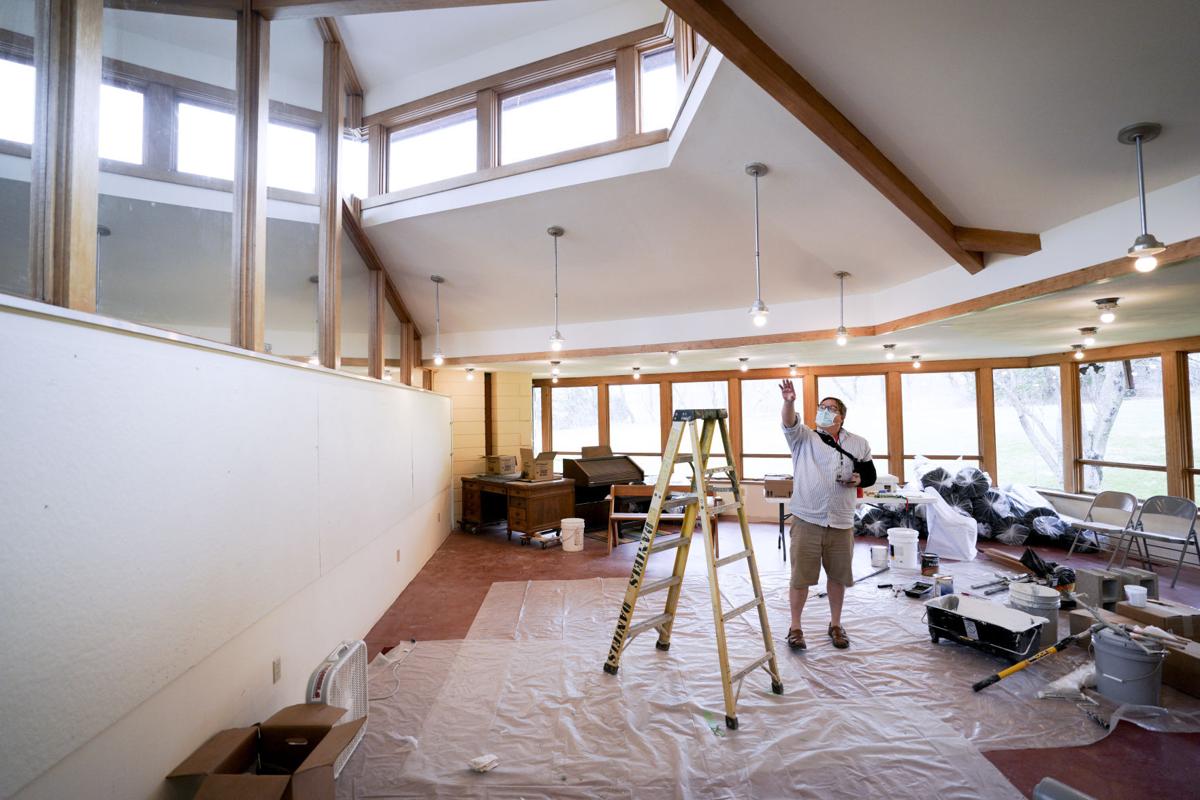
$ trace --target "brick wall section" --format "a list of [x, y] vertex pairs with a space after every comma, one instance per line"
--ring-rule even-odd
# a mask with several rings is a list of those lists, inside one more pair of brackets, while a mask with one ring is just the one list
[[[485, 472], [484, 382], [482, 372], [477, 372], [474, 381], [467, 381], [465, 370], [435, 370], [433, 380], [433, 390], [450, 396], [452, 400], [452, 433], [453, 509], [455, 523], [461, 519], [461, 478]], [[493, 375], [494, 398], [493, 407], [493, 424], [497, 454], [519, 456], [520, 447], [532, 447], [532, 375], [500, 372]]]

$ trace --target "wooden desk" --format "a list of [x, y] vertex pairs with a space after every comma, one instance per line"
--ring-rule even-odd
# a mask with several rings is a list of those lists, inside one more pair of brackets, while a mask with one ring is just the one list
[[462, 477], [462, 528], [470, 532], [483, 525], [504, 521], [508, 538], [515, 532], [527, 535], [551, 529], [561, 530], [561, 519], [572, 517], [574, 513], [574, 480], [561, 478], [551, 481], [534, 483], [488, 476]]

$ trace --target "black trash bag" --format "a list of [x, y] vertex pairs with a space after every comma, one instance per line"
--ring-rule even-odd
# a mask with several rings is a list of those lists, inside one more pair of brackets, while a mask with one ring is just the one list
[[979, 523], [988, 525], [991, 530], [999, 529], [1003, 527], [1007, 518], [1006, 516], [996, 512], [994, 507], [985, 496], [984, 498], [978, 498], [972, 501], [972, 515]]
[[991, 486], [990, 481], [987, 475], [979, 469], [974, 467], [965, 467], [958, 472], [954, 479], [954, 484], [960, 495], [973, 499], [983, 498]]
[[919, 479], [923, 488], [935, 488], [944, 498], [954, 484], [953, 477], [944, 468], [936, 467], [926, 473]]
[[997, 516], [1001, 518], [1006, 518], [1014, 516], [1013, 502], [1007, 494], [994, 488], [989, 488], [980, 500], [989, 506], [992, 512]]
[[1025, 544], [1030, 535], [1030, 529], [1022, 524], [1015, 522], [1005, 526], [996, 533], [995, 540], [1004, 544], [1020, 546]]
[[946, 498], [947, 504], [953, 509], [966, 516], [974, 517], [974, 502], [971, 498], [951, 493], [952, 496]]
[[1031, 509], [1022, 516], [1021, 522], [1028, 527], [1032, 527], [1034, 520], [1041, 517], [1049, 517], [1058, 518], [1057, 512], [1050, 508], [1042, 507]]
[[1032, 543], [1068, 546], [1071, 539], [1074, 535], [1074, 530], [1070, 525], [1056, 516], [1043, 515], [1033, 518], [1030, 525]]
[[987, 522], [977, 521], [976, 528], [977, 526], [977, 537], [983, 539], [989, 539], [993, 538], [993, 526]]
[[855, 535], [869, 535], [879, 537], [886, 537], [888, 528], [896, 526], [891, 523], [892, 515], [883, 508], [867, 507], [865, 511], [858, 516], [855, 523]]

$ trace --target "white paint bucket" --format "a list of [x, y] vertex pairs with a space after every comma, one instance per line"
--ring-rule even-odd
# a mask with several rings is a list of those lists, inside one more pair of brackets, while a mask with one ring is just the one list
[[889, 566], [904, 570], [920, 570], [918, 546], [919, 535], [917, 530], [897, 527], [888, 529], [888, 543], [890, 559]]
[[888, 557], [888, 547], [884, 546], [870, 546], [870, 557], [872, 567], [879, 568], [887, 567]]
[[561, 539], [563, 550], [569, 552], [579, 552], [583, 550], [584, 544], [584, 533], [585, 521], [581, 518], [563, 518], [561, 522]]
[[1117, 702], [1156, 706], [1160, 704], [1162, 665], [1166, 652], [1148, 644], [1152, 653], [1148, 654], [1135, 643], [1108, 629], [1102, 629], [1092, 636], [1092, 647], [1095, 655], [1097, 690], [1106, 697]]

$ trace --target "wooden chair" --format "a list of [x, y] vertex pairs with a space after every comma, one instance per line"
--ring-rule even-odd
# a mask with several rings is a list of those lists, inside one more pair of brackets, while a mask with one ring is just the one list
[[[620, 499], [648, 499], [652, 497], [655, 486], [649, 485], [614, 484], [609, 497], [610, 503], [608, 537], [609, 546], [608, 551], [610, 555], [613, 547], [619, 544], [619, 529], [622, 522], [636, 521], [644, 524], [648, 514], [644, 512], [618, 511]], [[714, 541], [714, 554], [719, 554], [718, 523], [717, 515], [709, 513]], [[670, 512], [661, 514], [661, 520], [679, 522], [683, 521], [684, 515], [682, 508], [679, 512]], [[690, 485], [668, 486], [669, 493], [686, 493], [692, 491]], [[716, 504], [716, 494], [710, 488], [707, 503], [710, 507]]]
[[[1197, 540], [1196, 526], [1197, 518], [1197, 505], [1191, 501], [1183, 498], [1159, 495], [1151, 497], [1144, 502], [1138, 514], [1137, 521], [1127, 531], [1128, 538], [1122, 557], [1123, 567], [1132, 547], [1136, 542], [1139, 552], [1139, 558], [1147, 569], [1153, 570], [1150, 560], [1149, 545], [1150, 541], [1179, 545], [1181, 550], [1171, 587], [1175, 587], [1190, 543], [1200, 557], [1200, 544]], [[1119, 547], [1111, 555], [1108, 565], [1110, 568]]]

